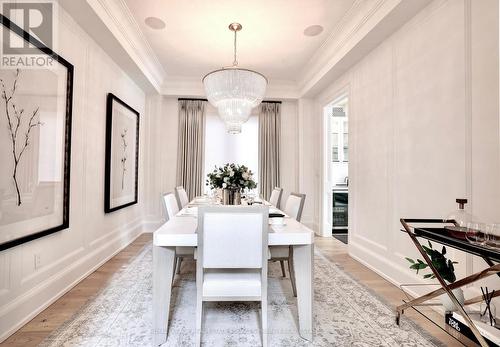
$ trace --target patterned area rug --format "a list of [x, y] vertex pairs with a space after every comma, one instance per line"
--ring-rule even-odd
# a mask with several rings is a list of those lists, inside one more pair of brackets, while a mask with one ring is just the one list
[[[320, 252], [315, 252], [315, 338], [313, 344], [304, 340], [298, 335], [296, 298], [292, 295], [290, 281], [281, 277], [278, 263], [269, 263], [269, 346], [441, 346], [418, 327], [404, 318], [400, 327], [395, 325], [394, 312], [368, 289], [358, 283], [337, 266], [325, 258]], [[125, 270], [113, 277], [106, 288], [87, 302], [85, 306], [63, 325], [42, 342], [41, 347], [68, 346], [152, 346], [152, 247], [150, 243], [128, 266]], [[205, 303], [204, 309], [202, 346], [261, 346], [259, 333], [260, 317], [258, 303]], [[182, 276], [177, 276], [174, 283], [168, 341], [162, 346], [190, 346], [194, 344], [196, 286], [195, 281], [195, 263], [187, 261], [183, 263]]]

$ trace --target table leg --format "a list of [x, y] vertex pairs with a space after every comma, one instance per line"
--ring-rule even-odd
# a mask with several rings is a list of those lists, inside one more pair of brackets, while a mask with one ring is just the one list
[[175, 247], [163, 247], [153, 246], [153, 309], [154, 345], [158, 346], [166, 342], [167, 337], [171, 295], [172, 283], [172, 277], [174, 273]]
[[313, 285], [314, 276], [313, 245], [293, 245], [294, 269], [296, 282], [299, 326], [299, 330], [300, 336], [307, 340], [312, 341], [313, 339], [313, 300], [314, 296]]

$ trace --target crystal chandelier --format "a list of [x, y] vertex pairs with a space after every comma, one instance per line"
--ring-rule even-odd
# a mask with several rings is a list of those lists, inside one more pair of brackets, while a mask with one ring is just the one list
[[268, 81], [265, 76], [255, 71], [238, 67], [237, 54], [237, 32], [242, 29], [241, 23], [233, 23], [229, 25], [229, 29], [234, 32], [234, 59], [231, 67], [225, 67], [211, 72], [204, 76], [202, 80], [204, 86], [208, 101], [218, 109], [219, 115], [226, 125], [226, 129], [228, 133], [233, 134], [241, 133], [241, 127], [248, 119], [251, 113], [252, 109], [261, 103], [263, 99]]

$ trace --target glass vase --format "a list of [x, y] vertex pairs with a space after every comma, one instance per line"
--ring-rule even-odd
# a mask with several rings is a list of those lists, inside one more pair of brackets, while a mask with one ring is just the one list
[[241, 203], [241, 194], [240, 189], [230, 189], [227, 188], [223, 189], [223, 197], [222, 201], [223, 205], [240, 205]]
[[496, 307], [493, 303], [490, 303], [489, 308], [489, 310], [485, 302], [483, 300], [480, 305], [480, 318], [481, 322], [488, 324], [495, 327]]

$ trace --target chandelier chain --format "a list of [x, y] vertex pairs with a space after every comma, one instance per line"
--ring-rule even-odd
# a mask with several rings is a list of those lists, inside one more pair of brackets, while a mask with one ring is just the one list
[[237, 56], [237, 30], [234, 30], [234, 55], [233, 66], [237, 66], [238, 65]]

